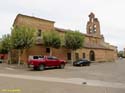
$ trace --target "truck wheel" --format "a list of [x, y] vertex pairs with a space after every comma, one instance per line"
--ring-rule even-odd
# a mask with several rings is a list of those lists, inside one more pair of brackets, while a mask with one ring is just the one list
[[65, 65], [66, 64], [61, 64], [60, 67], [60, 69], [64, 69]]
[[33, 70], [38, 70], [38, 68], [36, 67], [34, 67]]
[[42, 71], [46, 68], [45, 67], [42, 63], [39, 67], [39, 70]]

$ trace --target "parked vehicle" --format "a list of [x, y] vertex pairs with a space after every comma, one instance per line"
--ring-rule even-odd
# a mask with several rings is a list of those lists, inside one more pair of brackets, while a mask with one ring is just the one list
[[65, 67], [66, 62], [64, 60], [60, 60], [57, 58], [53, 56], [30, 56], [28, 63], [28, 67], [31, 68], [33, 68], [35, 70], [43, 70], [47, 67], [58, 67], [62, 69]]
[[40, 55], [32, 55], [34, 56], [29, 56], [28, 61], [35, 59], [39, 59], [43, 57]]
[[89, 60], [85, 59], [80, 59], [78, 60], [74, 62], [73, 61], [73, 66], [89, 66], [91, 62]]
[[4, 62], [2, 61], [4, 60], [0, 59], [0, 63]]

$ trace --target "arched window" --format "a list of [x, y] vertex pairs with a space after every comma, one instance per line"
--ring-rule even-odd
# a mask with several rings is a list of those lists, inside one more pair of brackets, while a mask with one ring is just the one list
[[91, 61], [95, 61], [95, 54], [93, 50], [91, 50], [89, 54], [90, 59]]
[[93, 32], [96, 33], [96, 25], [94, 24], [93, 28]]

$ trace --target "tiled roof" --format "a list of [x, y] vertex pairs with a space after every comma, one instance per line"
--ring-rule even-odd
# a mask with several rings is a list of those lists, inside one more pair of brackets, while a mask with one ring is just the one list
[[103, 45], [99, 44], [86, 43], [84, 43], [84, 47], [87, 48], [89, 48], [100, 49], [104, 49], [113, 50]]
[[30, 16], [22, 14], [18, 14], [15, 19], [14, 22], [13, 27], [18, 17], [25, 17], [34, 19], [38, 20], [47, 21], [53, 23], [55, 23], [55, 21], [53, 21], [49, 20], [36, 17], [32, 16]]
[[[73, 31], [75, 30], [67, 29], [66, 29], [55, 27], [55, 31], [56, 30], [60, 32], [64, 32], [62, 33], [69, 31]], [[95, 37], [100, 38], [98, 36], [94, 36], [91, 34], [80, 33], [82, 34], [89, 37]]]
[[73, 30], [68, 29], [64, 29], [56, 27], [55, 26], [55, 30], [56, 30], [60, 32], [62, 32], [73, 31]]

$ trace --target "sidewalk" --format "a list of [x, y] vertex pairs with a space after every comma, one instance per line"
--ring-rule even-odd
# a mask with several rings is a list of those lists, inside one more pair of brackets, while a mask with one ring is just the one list
[[26, 69], [27, 68], [27, 64], [19, 64], [21, 65], [15, 64], [11, 64], [5, 63], [1, 63], [0, 65], [3, 65], [1, 66], [6, 67], [16, 69]]

